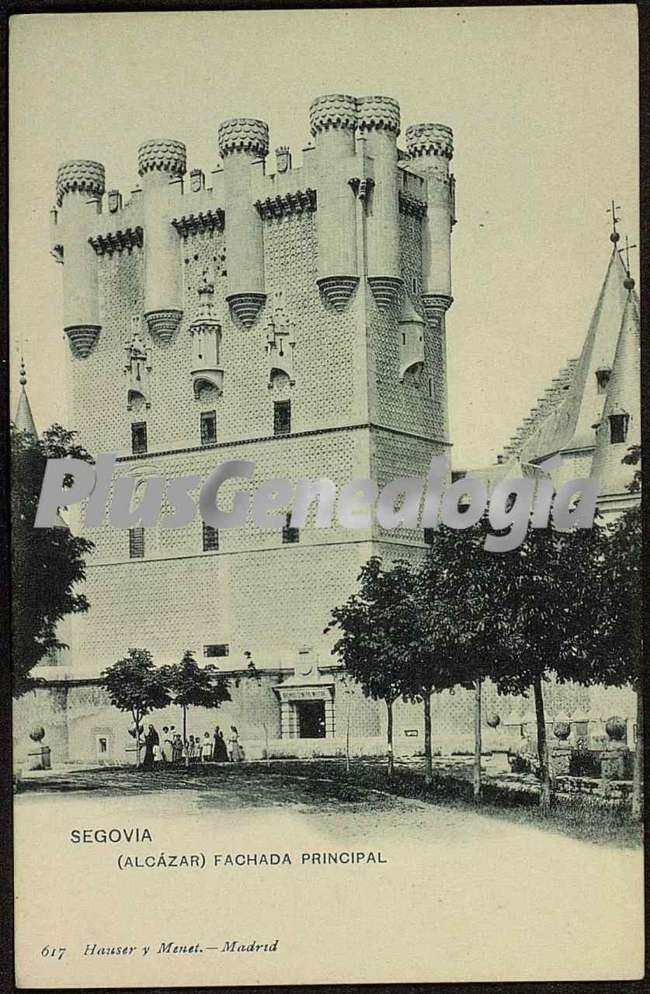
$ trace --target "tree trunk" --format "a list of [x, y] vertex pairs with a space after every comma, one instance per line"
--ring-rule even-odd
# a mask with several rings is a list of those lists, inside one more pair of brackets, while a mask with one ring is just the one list
[[139, 768], [141, 764], [140, 735], [139, 729], [140, 725], [140, 719], [136, 716], [136, 712], [132, 708], [132, 716], [134, 720], [135, 736], [136, 766]]
[[386, 699], [387, 713], [387, 776], [390, 781], [393, 777], [394, 771], [393, 734], [393, 701]]
[[187, 706], [184, 705], [182, 708], [182, 720], [183, 740], [183, 744], [187, 741]]
[[431, 692], [425, 691], [423, 699], [424, 709], [424, 729], [425, 741], [424, 745], [425, 759], [425, 785], [429, 786], [432, 782], [432, 759], [431, 736]]
[[482, 748], [481, 731], [481, 690], [482, 684], [480, 679], [475, 682], [475, 694], [474, 735], [474, 757], [473, 780], [473, 795], [476, 800], [480, 800], [482, 787], [481, 780], [481, 752]]
[[632, 809], [632, 817], [636, 820], [641, 820], [643, 815], [643, 782], [644, 760], [643, 709], [644, 705], [643, 696], [643, 677], [639, 676], [636, 687], [637, 701], [637, 736], [634, 759]]
[[547, 811], [551, 808], [551, 776], [546, 729], [541, 676], [537, 675], [533, 682], [536, 718], [538, 755], [540, 770], [540, 782], [541, 786], [540, 797], [540, 809]]
[[347, 692], [348, 698], [346, 720], [346, 745], [345, 749], [346, 753], [346, 774], [350, 774], [350, 734], [351, 712], [351, 696], [349, 688]]

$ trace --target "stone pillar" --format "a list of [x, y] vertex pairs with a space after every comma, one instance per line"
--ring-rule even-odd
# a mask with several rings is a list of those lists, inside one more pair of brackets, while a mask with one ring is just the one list
[[626, 758], [629, 752], [625, 739], [626, 739], [626, 720], [616, 716], [608, 719], [605, 725], [608, 740], [601, 755], [601, 775], [604, 780], [624, 780], [626, 773]]
[[58, 169], [56, 185], [57, 204], [61, 209], [61, 222], [63, 229], [63, 286], [64, 330], [69, 340], [71, 351], [76, 358], [86, 358], [95, 346], [101, 330], [99, 311], [97, 258], [89, 240], [89, 221], [101, 211], [101, 198], [105, 190], [105, 170], [101, 163], [89, 160], [73, 160], [63, 163]]
[[264, 304], [266, 297], [264, 270], [264, 248], [262, 219], [253, 203], [252, 190], [252, 163], [267, 157], [269, 146], [269, 135], [267, 123], [256, 119], [239, 118], [226, 120], [219, 126], [218, 145], [224, 166], [225, 223], [227, 261], [228, 301], [231, 311], [244, 327], [250, 327]]
[[317, 97], [312, 103], [310, 109], [310, 127], [316, 143], [317, 187], [318, 286], [324, 300], [337, 310], [342, 311], [350, 299], [359, 281], [357, 260], [355, 191], [349, 183], [355, 146], [355, 131], [357, 120], [357, 102], [355, 97], [340, 94]]
[[180, 181], [186, 170], [186, 149], [183, 143], [168, 138], [144, 142], [138, 149], [138, 166], [143, 188], [145, 276], [144, 317], [152, 337], [162, 345], [170, 342], [179, 326], [182, 316], [182, 281], [178, 235], [171, 222], [173, 192], [172, 181]]
[[449, 164], [453, 154], [453, 134], [449, 127], [439, 124], [424, 123], [410, 126], [406, 132], [406, 145], [410, 158], [409, 167], [427, 179], [427, 213], [423, 223], [423, 302], [427, 316], [433, 323], [443, 327], [445, 314], [453, 300], [451, 293], [451, 229], [454, 222], [454, 180], [449, 171]]
[[379, 309], [386, 310], [397, 301], [402, 282], [400, 260], [399, 230], [398, 157], [396, 141], [400, 131], [400, 110], [398, 102], [389, 97], [379, 96], [359, 97], [358, 104], [357, 130], [366, 140], [366, 150], [373, 160], [374, 185], [370, 196], [366, 219], [367, 277]]

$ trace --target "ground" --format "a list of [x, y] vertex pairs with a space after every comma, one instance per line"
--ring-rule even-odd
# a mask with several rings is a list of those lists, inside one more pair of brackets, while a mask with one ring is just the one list
[[[386, 792], [383, 769], [360, 764], [348, 778], [343, 764], [284, 764], [147, 772], [130, 769], [76, 772], [24, 784], [15, 805], [18, 878], [28, 865], [30, 877], [39, 881], [25, 912], [31, 924], [44, 922], [39, 941], [67, 945], [83, 986], [102, 986], [107, 968], [83, 957], [84, 942], [202, 942], [207, 951], [183, 971], [182, 983], [247, 983], [458, 980], [609, 979], [639, 976], [642, 969], [642, 854], [629, 846], [598, 845], [525, 822], [480, 811], [440, 793], [437, 802]], [[260, 967], [222, 956], [218, 949], [229, 938], [279, 940], [285, 958], [265, 959]], [[149, 826], [153, 839], [145, 844], [72, 844], [72, 829]], [[205, 868], [118, 868], [119, 855], [203, 854]], [[291, 865], [225, 865], [226, 854], [289, 853]], [[321, 865], [311, 860], [313, 853], [379, 853], [385, 862]], [[174, 966], [146, 960], [142, 983], [174, 982]], [[31, 947], [18, 950], [44, 983], [53, 983], [54, 966], [40, 961]], [[112, 982], [134, 980], [121, 964], [111, 963]], [[57, 893], [57, 916], [50, 914], [53, 893]], [[65, 937], [74, 920], [76, 943]]]

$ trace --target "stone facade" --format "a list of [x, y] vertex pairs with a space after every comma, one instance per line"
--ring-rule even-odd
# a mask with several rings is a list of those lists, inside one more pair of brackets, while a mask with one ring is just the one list
[[[432, 457], [449, 451], [446, 364], [446, 314], [451, 302], [451, 232], [456, 219], [452, 132], [442, 124], [415, 124], [405, 130], [405, 150], [399, 146], [400, 110], [392, 98], [332, 95], [315, 99], [309, 117], [312, 138], [297, 169], [286, 145], [269, 157], [269, 128], [256, 118], [225, 121], [217, 133], [222, 164], [208, 176], [194, 168], [186, 182], [187, 154], [183, 144], [170, 139], [143, 142], [137, 154], [140, 183], [128, 197], [105, 187], [104, 167], [93, 161], [65, 162], [59, 170], [51, 226], [51, 254], [63, 267], [65, 333], [69, 339], [74, 427], [90, 452], [118, 455], [114, 477], [132, 479], [136, 502], [145, 495], [149, 478], [207, 477], [224, 460], [255, 461], [256, 477], [221, 488], [226, 507], [235, 488], [250, 493], [268, 478], [328, 478], [340, 486], [355, 477], [369, 477], [381, 485], [399, 476], [425, 476]], [[106, 523], [88, 533], [97, 545], [87, 564], [88, 615], [65, 619], [70, 653], [38, 671], [49, 684], [16, 702], [17, 760], [29, 750], [28, 730], [44, 725], [54, 762], [132, 762], [129, 717], [114, 710], [98, 682], [99, 673], [133, 647], [148, 647], [158, 664], [177, 662], [187, 648], [232, 677], [232, 701], [217, 712], [190, 711], [189, 733], [237, 724], [249, 757], [342, 754], [349, 734], [353, 754], [385, 750], [386, 709], [346, 684], [331, 652], [333, 636], [324, 634], [332, 608], [353, 592], [360, 567], [372, 555], [415, 561], [426, 551], [420, 530], [315, 528], [313, 508], [296, 542], [277, 528], [225, 528], [207, 542], [200, 517], [183, 528], [148, 527], [140, 537]], [[561, 477], [589, 475], [596, 443], [595, 433], [576, 441], [576, 427], [604, 410], [596, 373], [614, 363], [622, 312], [627, 303], [628, 324], [638, 314], [636, 297], [626, 283], [616, 247], [581, 358], [568, 364], [516, 435], [502, 463], [486, 475], [519, 475], [524, 467], [561, 450]], [[571, 741], [602, 738], [606, 719], [616, 712], [628, 720], [628, 742], [634, 742], [632, 695], [550, 685], [546, 693], [548, 716], [571, 715]], [[473, 696], [461, 690], [432, 697], [433, 750], [469, 753], [473, 747]], [[483, 690], [483, 714], [500, 716], [497, 728], [484, 727], [484, 748], [505, 750], [534, 735], [530, 701], [499, 698], [488, 683]], [[395, 708], [395, 752], [423, 751], [422, 709], [399, 701]], [[156, 725], [181, 723], [177, 710], [156, 713]], [[631, 375], [630, 337], [617, 362]], [[261, 678], [240, 676], [251, 656]], [[617, 375], [617, 403], [629, 402]]]
[[[195, 168], [186, 183], [186, 149], [176, 140], [145, 141], [138, 151], [140, 184], [127, 199], [112, 189], [104, 202], [104, 169], [98, 162], [67, 162], [58, 170], [57, 207], [51, 214], [52, 255], [64, 268], [64, 327], [70, 343], [73, 423], [89, 452], [118, 454], [115, 477], [132, 477], [138, 501], [149, 477], [207, 476], [223, 460], [254, 460], [257, 476], [237, 488], [250, 492], [267, 478], [328, 478], [341, 485], [356, 477], [371, 477], [381, 483], [401, 475], [425, 475], [432, 456], [448, 451], [445, 312], [451, 302], [449, 256], [452, 223], [451, 131], [441, 126], [418, 126], [413, 134], [441, 132], [444, 143], [399, 148], [400, 108], [392, 98], [336, 95], [314, 100], [309, 116], [314, 145], [304, 149], [302, 166], [294, 169], [288, 148], [279, 147], [272, 165], [267, 125], [251, 118], [222, 122], [217, 140], [223, 164], [208, 177]], [[86, 590], [92, 609], [71, 623], [72, 662], [41, 670], [57, 689], [57, 715], [68, 713], [69, 732], [52, 716], [62, 759], [95, 759], [96, 741], [110, 734], [111, 750], [123, 751], [128, 720], [107, 706], [95, 681], [101, 670], [134, 646], [150, 648], [157, 663], [175, 662], [187, 648], [207, 662], [206, 646], [227, 646], [227, 657], [209, 660], [234, 673], [245, 667], [249, 652], [264, 679], [251, 706], [249, 680], [233, 690], [234, 703], [200, 721], [235, 722], [255, 753], [264, 735], [282, 741], [301, 734], [291, 695], [333, 673], [321, 694], [327, 706], [327, 737], [335, 750], [348, 719], [353, 741], [366, 744], [382, 735], [382, 707], [341, 689], [326, 627], [331, 608], [351, 594], [361, 565], [372, 555], [420, 557], [425, 549], [422, 532], [314, 527], [313, 510], [297, 542], [285, 543], [280, 529], [245, 527], [219, 531], [218, 548], [205, 551], [200, 516], [185, 528], [146, 527], [143, 557], [134, 558], [128, 530], [106, 524], [89, 532], [97, 547], [88, 562]], [[312, 664], [308, 674], [298, 680], [296, 662], [305, 646]], [[290, 425], [278, 426], [278, 405], [290, 405]], [[47, 693], [38, 691], [32, 702], [35, 715], [42, 715]], [[215, 431], [202, 436], [202, 422], [214, 412]], [[290, 680], [284, 692], [275, 694], [274, 685]]]

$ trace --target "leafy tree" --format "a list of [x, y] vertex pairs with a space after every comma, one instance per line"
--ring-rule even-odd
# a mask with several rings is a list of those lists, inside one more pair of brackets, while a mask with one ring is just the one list
[[526, 694], [532, 688], [535, 708], [541, 787], [540, 806], [550, 808], [552, 792], [544, 707], [543, 684], [552, 673], [558, 682], [572, 681], [587, 684], [596, 681], [592, 652], [593, 645], [604, 631], [607, 623], [606, 582], [604, 571], [604, 534], [602, 528], [580, 529], [570, 532], [558, 532], [549, 527], [529, 530], [521, 546], [499, 556], [502, 566], [500, 592], [494, 608], [499, 611], [511, 662], [496, 675], [497, 689], [502, 693]]
[[389, 569], [384, 568], [380, 557], [373, 557], [362, 567], [359, 577], [359, 593], [352, 595], [342, 606], [332, 609], [330, 625], [342, 631], [332, 650], [343, 662], [352, 679], [358, 683], [367, 697], [385, 702], [387, 710], [387, 774], [390, 779], [394, 771], [393, 731], [393, 705], [400, 696], [405, 662], [410, 652], [413, 633], [415, 603], [412, 595], [413, 577], [407, 563], [399, 562]]
[[626, 511], [607, 529], [603, 563], [606, 586], [603, 592], [605, 601], [607, 622], [604, 628], [595, 633], [592, 646], [592, 681], [611, 686], [631, 686], [637, 691], [637, 737], [635, 753], [632, 808], [634, 817], [640, 818], [642, 814], [643, 764], [643, 722], [642, 609], [641, 543], [642, 539], [641, 507], [637, 506]]
[[227, 678], [218, 674], [215, 666], [211, 665], [200, 667], [195, 660], [192, 652], [187, 649], [180, 663], [162, 668], [163, 678], [175, 705], [182, 707], [183, 723], [183, 742], [187, 737], [187, 708], [192, 706], [212, 709], [220, 707], [223, 702], [231, 700]]
[[131, 714], [134, 724], [137, 747], [137, 762], [140, 763], [140, 739], [143, 718], [152, 711], [164, 708], [169, 704], [171, 699], [167, 684], [167, 675], [164, 668], [155, 668], [151, 653], [145, 649], [130, 648], [127, 656], [108, 667], [101, 673], [102, 683], [110, 695], [111, 703], [120, 710]]
[[47, 459], [69, 457], [92, 461], [88, 452], [74, 441], [75, 433], [55, 424], [39, 438], [11, 427], [11, 446], [12, 493], [11, 498], [12, 556], [12, 637], [13, 693], [17, 697], [40, 685], [40, 681], [31, 675], [32, 669], [52, 651], [69, 647], [57, 637], [57, 626], [66, 615], [87, 612], [89, 604], [84, 594], [75, 592], [75, 587], [85, 579], [85, 557], [95, 546], [87, 539], [73, 535], [67, 527], [33, 528]]
[[451, 688], [457, 686], [474, 691], [475, 698], [474, 797], [481, 798], [481, 686], [486, 677], [497, 678], [499, 673], [507, 671], [510, 660], [505, 629], [509, 618], [497, 608], [501, 597], [501, 558], [483, 547], [488, 526], [483, 520], [469, 528], [460, 530], [441, 527], [436, 531], [426, 559], [418, 569], [418, 581], [422, 607], [435, 651], [430, 659], [437, 671], [436, 682]]

